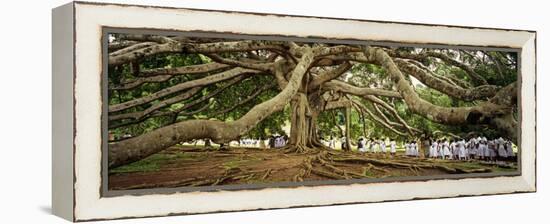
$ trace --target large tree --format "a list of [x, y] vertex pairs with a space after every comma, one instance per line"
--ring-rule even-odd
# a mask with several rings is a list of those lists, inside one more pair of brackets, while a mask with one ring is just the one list
[[[224, 144], [245, 136], [266, 137], [266, 128], [279, 129], [287, 120], [290, 124], [289, 151], [303, 151], [325, 149], [318, 134], [328, 132], [340, 122], [335, 118], [337, 113], [343, 115], [342, 135], [347, 137], [360, 135], [367, 136], [367, 125], [373, 124], [396, 136], [419, 136], [435, 130], [442, 132], [451, 130], [464, 132], [490, 130], [515, 142], [517, 137], [517, 115], [516, 54], [507, 52], [416, 48], [288, 42], [253, 40], [236, 40], [145, 35], [114, 34], [110, 37], [108, 62], [109, 72], [109, 129], [116, 132], [139, 129], [138, 136], [109, 144], [109, 167], [113, 168], [139, 160], [181, 142], [207, 138], [215, 143]], [[351, 133], [354, 128], [360, 133]]]

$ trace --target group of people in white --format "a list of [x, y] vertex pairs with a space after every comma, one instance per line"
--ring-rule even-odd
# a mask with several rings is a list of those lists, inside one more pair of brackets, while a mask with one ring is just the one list
[[[516, 156], [513, 150], [513, 144], [510, 140], [506, 140], [501, 137], [489, 140], [485, 137], [473, 137], [468, 140], [460, 139], [449, 140], [444, 138], [436, 140], [432, 139], [426, 139], [422, 142], [425, 154], [425, 157], [436, 159], [469, 160], [476, 159], [490, 161], [505, 160]], [[390, 155], [395, 155], [397, 150], [397, 145], [394, 139], [376, 138], [369, 139], [362, 137], [356, 143], [358, 151], [364, 153], [390, 153]], [[411, 157], [420, 157], [419, 144], [414, 140], [403, 141], [404, 155]], [[344, 138], [338, 140], [331, 138], [327, 141], [325, 141], [326, 145], [336, 150], [337, 141], [343, 146], [340, 148], [344, 149], [346, 144], [346, 139]]]
[[287, 144], [288, 140], [288, 136], [284, 135], [272, 135], [268, 140], [268, 144], [269, 148], [279, 148], [283, 147]]
[[[385, 140], [379, 139], [371, 139], [367, 142], [368, 141], [364, 138], [360, 138], [357, 143], [358, 149], [359, 152], [376, 153], [380, 152], [382, 153], [386, 153], [389, 147], [389, 151], [391, 155], [395, 155], [396, 153], [396, 142], [394, 139], [390, 139], [389, 143], [387, 144]], [[409, 154], [413, 153], [412, 148], [411, 149], [407, 149], [406, 153]]]
[[[471, 137], [467, 142], [465, 139], [457, 139], [451, 140], [443, 138], [435, 140], [433, 139], [425, 139], [421, 141], [425, 156], [433, 159], [470, 160], [476, 159], [489, 161], [504, 160], [515, 157], [512, 142], [501, 137], [489, 140], [485, 137]], [[379, 153], [395, 155], [397, 151], [397, 144], [394, 139], [378, 138], [372, 138], [368, 139], [361, 136], [356, 143], [358, 151], [364, 153]], [[239, 146], [265, 148], [280, 148], [286, 145], [288, 141], [288, 136], [284, 135], [273, 135], [266, 139], [260, 139], [246, 138], [240, 139], [237, 143]], [[404, 155], [411, 157], [420, 157], [419, 146], [415, 140], [403, 141]], [[347, 141], [345, 137], [337, 140], [331, 137], [326, 142], [323, 138], [321, 141], [331, 148], [336, 149], [337, 142], [341, 143], [341, 149], [345, 149]], [[205, 145], [209, 145], [210, 141], [205, 141]]]
[[259, 142], [262, 141], [257, 139], [243, 138], [245, 139], [240, 139], [238, 145], [239, 143], [239, 146], [257, 147], [259, 147]]
[[285, 135], [273, 135], [266, 139], [259, 139], [247, 138], [243, 138], [238, 141], [238, 146], [245, 147], [267, 148], [279, 148], [284, 147], [287, 143], [289, 138]]
[[445, 139], [443, 139], [432, 141], [429, 151], [429, 157], [434, 158], [461, 160], [481, 159], [482, 160], [493, 161], [499, 159], [506, 159], [515, 156], [513, 149], [512, 142], [501, 137], [496, 139], [489, 140], [485, 137], [474, 137], [467, 141], [463, 139], [456, 139], [452, 141]]

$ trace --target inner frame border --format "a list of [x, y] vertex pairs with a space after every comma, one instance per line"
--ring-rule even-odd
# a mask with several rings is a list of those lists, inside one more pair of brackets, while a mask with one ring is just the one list
[[[423, 181], [440, 180], [452, 180], [470, 178], [486, 178], [510, 176], [522, 176], [521, 156], [523, 149], [520, 148], [522, 140], [521, 136], [522, 112], [521, 101], [522, 79], [521, 68], [522, 54], [522, 48], [506, 47], [480, 46], [441, 44], [432, 44], [408, 42], [375, 41], [367, 40], [326, 38], [316, 37], [303, 37], [280, 35], [257, 35], [222, 32], [198, 31], [178, 31], [163, 29], [139, 28], [130, 28], [102, 26], [101, 37], [101, 60], [102, 64], [101, 75], [101, 96], [102, 100], [101, 123], [101, 174], [100, 197], [113, 197], [127, 195], [172, 194], [176, 193], [199, 192], [234, 191], [245, 190], [259, 190], [269, 188], [294, 188], [306, 186], [324, 186], [357, 184]], [[414, 176], [379, 178], [336, 180], [294, 182], [290, 181], [273, 183], [224, 185], [216, 186], [192, 187], [155, 188], [128, 190], [108, 190], [108, 102], [108, 87], [108, 35], [111, 33], [139, 34], [152, 35], [167, 35], [206, 38], [219, 38], [239, 40], [255, 40], [288, 41], [311, 43], [321, 43], [367, 45], [394, 47], [444, 48], [448, 49], [500, 51], [517, 53], [517, 79], [519, 87], [517, 91], [518, 97], [517, 103], [519, 116], [518, 125], [518, 138], [517, 171], [473, 174], [451, 174], [428, 176]]]

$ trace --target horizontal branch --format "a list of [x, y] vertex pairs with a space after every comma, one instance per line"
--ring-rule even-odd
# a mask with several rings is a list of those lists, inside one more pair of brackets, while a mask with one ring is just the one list
[[323, 89], [327, 89], [341, 92], [358, 96], [364, 96], [368, 95], [383, 96], [396, 98], [400, 98], [402, 97], [400, 93], [395, 91], [386, 90], [373, 88], [363, 87], [357, 87], [347, 83], [341, 81], [335, 80], [331, 80], [333, 81], [327, 82], [323, 85]]
[[214, 61], [223, 64], [230, 65], [245, 68], [268, 72], [272, 72], [273, 70], [273, 65], [275, 65], [271, 62], [265, 63], [267, 62], [245, 62], [233, 59], [230, 59], [224, 58], [216, 54], [208, 54], [206, 55]]
[[111, 66], [120, 65], [139, 60], [146, 57], [156, 55], [162, 53], [174, 53], [181, 52], [181, 47], [179, 43], [175, 42], [168, 42], [168, 43], [152, 45], [152, 46], [141, 48], [122, 54], [114, 55], [111, 53], [108, 58], [108, 65]]
[[115, 41], [108, 44], [108, 50], [109, 52], [113, 52], [139, 43], [140, 42], [132, 41], [120, 40], [122, 41]]
[[199, 79], [193, 80], [175, 85], [161, 90], [146, 96], [132, 100], [122, 103], [109, 106], [109, 113], [123, 110], [150, 102], [169, 95], [185, 90], [190, 88], [199, 86], [203, 86], [215, 83], [233, 78], [239, 76], [246, 74], [256, 74], [260, 72], [248, 69], [237, 68], [229, 70]]
[[345, 108], [350, 107], [352, 106], [351, 101], [346, 99], [347, 100], [341, 100], [331, 101], [327, 102], [325, 106], [324, 105], [324, 110], [329, 110], [341, 108]]
[[331, 80], [335, 79], [339, 77], [351, 68], [353, 66], [348, 62], [346, 62], [333, 69], [323, 72], [313, 78], [313, 80], [309, 83], [308, 87], [311, 91], [312, 90]]
[[472, 80], [476, 83], [480, 85], [486, 85], [488, 84], [486, 80], [480, 75], [475, 72], [474, 69], [469, 66], [450, 57], [445, 54], [439, 52], [431, 51], [427, 51], [425, 54], [429, 56], [438, 58], [450, 65], [460, 68], [465, 71]]
[[158, 115], [162, 116], [165, 115], [177, 115], [188, 109], [192, 107], [208, 100], [223, 92], [226, 89], [234, 85], [239, 82], [240, 82], [245, 78], [243, 77], [235, 77], [226, 84], [212, 91], [208, 94], [201, 97], [193, 101], [188, 103], [181, 107], [176, 109], [176, 110], [159, 113]]
[[140, 42], [142, 43], [137, 43], [115, 51], [111, 53], [109, 53], [109, 57], [112, 57], [125, 54], [133, 51], [138, 50], [142, 48], [149, 47], [155, 45], [157, 45], [157, 43], [151, 42]]
[[108, 63], [110, 66], [124, 64], [147, 57], [163, 53], [199, 53], [206, 54], [226, 52], [241, 52], [259, 50], [266, 50], [285, 51], [286, 49], [279, 42], [248, 40], [247, 40], [245, 41], [233, 41], [227, 42], [205, 43], [192, 43], [172, 41], [143, 48], [120, 55], [109, 55]]
[[169, 98], [153, 105], [142, 111], [133, 112], [121, 114], [111, 115], [109, 117], [109, 121], [114, 121], [126, 119], [132, 119], [139, 120], [155, 111], [190, 98], [203, 89], [203, 87], [195, 87], [181, 94], [179, 94], [174, 97]]
[[471, 101], [490, 98], [496, 94], [498, 87], [493, 85], [486, 85], [478, 86], [473, 88], [465, 89], [460, 87], [456, 85], [453, 85], [438, 78], [431, 71], [423, 69], [413, 64], [401, 59], [394, 59], [394, 61], [399, 68], [404, 72], [416, 78], [423, 83], [429, 87], [439, 91], [452, 97], [466, 101]]
[[173, 42], [175, 41], [170, 38], [165, 36], [157, 35], [153, 35], [135, 34], [117, 34], [117, 39], [132, 41], [147, 42], [151, 42], [164, 43]]
[[428, 57], [433, 57], [438, 58], [448, 64], [459, 68], [466, 72], [469, 78], [470, 78], [478, 85], [488, 85], [487, 81], [481, 76], [474, 71], [470, 66], [456, 60], [442, 53], [437, 52], [433, 51], [429, 51], [417, 54], [412, 54], [407, 52], [399, 51], [386, 51], [390, 56], [398, 58], [405, 58], [414, 60], [419, 61], [424, 61]]
[[140, 86], [145, 83], [155, 83], [167, 81], [172, 78], [178, 75], [188, 75], [205, 74], [211, 72], [216, 72], [231, 67], [223, 64], [215, 63], [208, 63], [206, 64], [184, 66], [172, 68], [165, 68], [145, 70], [140, 72], [138, 77], [134, 79], [123, 81], [120, 85], [109, 88], [112, 90], [126, 90], [136, 88]]

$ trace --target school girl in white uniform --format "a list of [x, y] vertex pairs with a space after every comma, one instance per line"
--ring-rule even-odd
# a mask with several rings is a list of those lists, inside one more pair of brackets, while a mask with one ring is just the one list
[[456, 160], [454, 159], [458, 160], [458, 150], [456, 140], [453, 140], [450, 145], [451, 152], [452, 156], [451, 154], [451, 159]]
[[404, 146], [405, 150], [405, 155], [407, 156], [411, 156], [410, 144], [409, 142], [405, 142]]
[[466, 160], [466, 153], [467, 155], [466, 147], [466, 143], [463, 139], [457, 142], [458, 149], [458, 152], [459, 160]]
[[502, 138], [502, 137], [496, 140], [498, 148], [498, 156], [505, 159], [509, 156], [508, 155], [505, 148], [505, 142]]
[[505, 148], [507, 152], [508, 157], [512, 157], [515, 156], [513, 151], [512, 142], [510, 141], [506, 141], [505, 146]]
[[372, 145], [373, 143], [372, 148], [374, 153], [378, 153], [379, 149], [379, 145], [378, 140], [374, 139], [376, 140], [373, 140]]
[[468, 158], [470, 159], [474, 159], [476, 154], [477, 154], [477, 152], [475, 138], [471, 138], [473, 139], [470, 139], [468, 146]]
[[488, 145], [484, 142], [486, 141], [480, 140], [478, 144], [478, 157], [483, 160], [485, 158], [485, 154], [487, 146]]
[[412, 156], [417, 157], [419, 156], [419, 152], [417, 144], [414, 140], [413, 142], [412, 140], [411, 145]]
[[433, 141], [432, 146], [430, 150], [430, 157], [432, 158], [436, 158], [438, 155], [438, 143], [437, 141]]
[[452, 155], [450, 149], [449, 142], [447, 140], [443, 140], [445, 141], [442, 144], [442, 158], [444, 159], [449, 158], [449, 160]]

